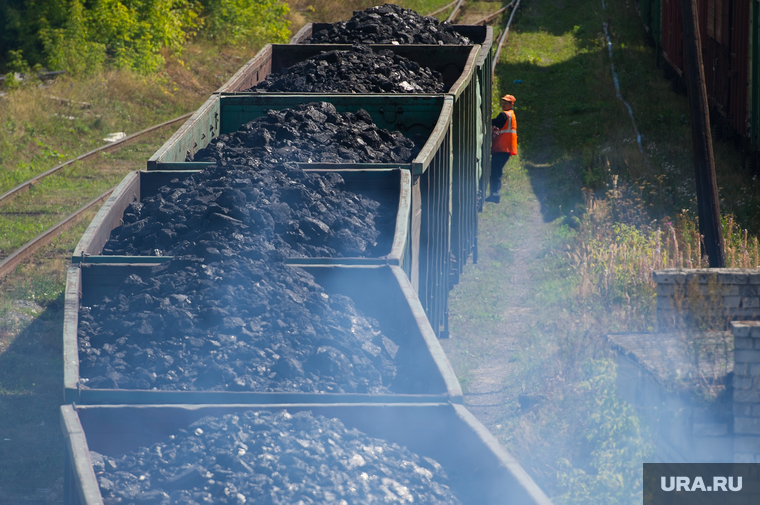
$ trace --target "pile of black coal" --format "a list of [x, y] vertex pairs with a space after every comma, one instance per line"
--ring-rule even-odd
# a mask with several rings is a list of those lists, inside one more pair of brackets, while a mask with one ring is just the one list
[[363, 11], [355, 11], [350, 20], [334, 23], [313, 33], [309, 42], [313, 44], [361, 43], [368, 44], [421, 44], [444, 45], [471, 45], [470, 40], [456, 32], [448, 22], [441, 23], [434, 17], [423, 16], [410, 9], [406, 9], [392, 4], [372, 7]]
[[229, 162], [257, 158], [276, 162], [327, 163], [410, 163], [421, 150], [422, 138], [416, 143], [398, 131], [391, 132], [377, 127], [368, 113], [362, 109], [354, 113], [338, 113], [333, 103], [317, 102], [300, 105], [291, 109], [271, 110], [264, 116], [243, 125], [235, 132], [214, 138], [207, 147], [201, 149], [188, 161]]
[[349, 430], [337, 419], [329, 419], [306, 412], [291, 414], [284, 410], [278, 413], [246, 411], [240, 415], [229, 414], [222, 417], [206, 417], [148, 447], [142, 447], [115, 459], [90, 450], [93, 466], [105, 504], [128, 503], [151, 503], [165, 505], [172, 503], [263, 504], [326, 504], [365, 505], [381, 503], [408, 503], [432, 505], [456, 505], [461, 503], [446, 484], [447, 478], [440, 464], [431, 458], [422, 457], [394, 443], [371, 437], [355, 429]]
[[98, 304], [80, 308], [78, 340], [82, 386], [93, 388], [241, 391], [279, 391], [369, 393], [386, 393], [396, 371], [393, 361], [399, 346], [379, 331], [377, 322], [360, 314], [350, 298], [336, 294], [329, 294], [304, 270], [285, 266], [275, 261], [231, 257], [209, 264], [193, 257], [179, 257], [142, 275], [133, 274], [115, 291]]
[[339, 50], [327, 51], [300, 62], [277, 73], [271, 74], [255, 86], [245, 91], [266, 92], [300, 92], [368, 94], [375, 93], [443, 93], [447, 91], [440, 73], [387, 50], [374, 51], [367, 46], [355, 46], [349, 50]]
[[220, 251], [227, 250], [253, 257], [259, 257], [276, 248], [284, 257], [382, 256], [391, 250], [397, 207], [344, 189], [344, 180], [339, 174], [329, 173], [323, 175], [303, 172], [296, 163], [274, 164], [248, 157], [245, 164], [218, 164], [183, 179], [176, 179], [160, 189], [157, 195], [132, 203], [124, 212], [122, 225], [114, 229], [103, 250], [106, 255], [192, 255], [213, 260], [221, 258]]

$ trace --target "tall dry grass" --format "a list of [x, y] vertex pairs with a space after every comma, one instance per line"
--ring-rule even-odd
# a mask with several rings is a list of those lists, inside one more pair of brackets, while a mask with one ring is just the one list
[[[704, 253], [704, 238], [700, 235], [697, 218], [687, 210], [681, 210], [675, 217], [645, 222], [646, 214], [639, 191], [619, 183], [616, 176], [612, 176], [611, 188], [602, 195], [589, 191], [585, 192], [585, 212], [579, 222], [576, 239], [566, 253], [578, 275], [578, 293], [580, 297], [623, 312], [625, 323], [633, 328], [646, 329], [654, 326], [655, 290], [654, 271], [670, 268], [708, 268], [708, 259]], [[727, 268], [760, 268], [760, 245], [758, 237], [739, 227], [731, 214], [722, 218]]]

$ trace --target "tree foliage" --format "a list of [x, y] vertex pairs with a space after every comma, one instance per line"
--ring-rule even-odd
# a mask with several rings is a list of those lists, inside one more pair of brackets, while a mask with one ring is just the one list
[[7, 0], [0, 9], [0, 68], [10, 72], [12, 62], [24, 61], [26, 65], [40, 64], [56, 70], [65, 70], [73, 74], [90, 73], [106, 65], [122, 68], [127, 67], [141, 73], [149, 73], [159, 69], [164, 62], [161, 51], [166, 48], [177, 54], [189, 39], [200, 36], [225, 44], [259, 44], [270, 41], [286, 41], [288, 36], [287, 5], [274, 0]]
[[217, 0], [208, 4], [209, 15], [206, 32], [208, 37], [223, 44], [239, 44], [243, 43], [260, 44], [270, 41], [286, 42], [289, 36], [288, 25], [281, 22], [288, 11], [288, 6], [280, 3], [276, 0]]
[[576, 386], [576, 392], [587, 404], [581, 411], [590, 413], [585, 420], [587, 449], [591, 452], [586, 465], [577, 466], [564, 457], [557, 460], [557, 474], [560, 487], [566, 490], [564, 494], [556, 498], [555, 503], [567, 505], [605, 505], [609, 504], [630, 505], [642, 503], [642, 462], [651, 460], [653, 447], [649, 441], [651, 437], [641, 425], [634, 408], [620, 400], [617, 391], [617, 368], [614, 361], [605, 359], [587, 361], [583, 366], [585, 378]]

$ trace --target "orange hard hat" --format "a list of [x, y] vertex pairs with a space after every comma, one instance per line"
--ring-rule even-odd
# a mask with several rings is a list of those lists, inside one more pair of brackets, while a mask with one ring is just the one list
[[508, 101], [513, 103], [516, 102], [516, 98], [513, 95], [507, 94], [500, 98], [503, 100]]

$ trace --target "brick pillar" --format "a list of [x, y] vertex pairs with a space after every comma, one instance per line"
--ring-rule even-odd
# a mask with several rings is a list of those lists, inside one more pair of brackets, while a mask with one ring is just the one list
[[753, 463], [760, 462], [760, 321], [749, 321], [741, 322], [733, 321], [731, 325], [731, 330], [734, 337], [734, 374], [733, 381], [734, 443], [734, 462], [741, 463]]
[[760, 320], [760, 269], [743, 269], [727, 268], [725, 269], [664, 269], [653, 273], [653, 279], [656, 284], [658, 331], [663, 333], [683, 328], [704, 326], [706, 324], [714, 329], [723, 328], [728, 321], [737, 320]]

